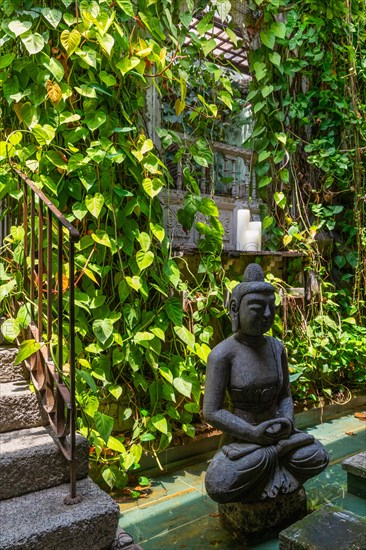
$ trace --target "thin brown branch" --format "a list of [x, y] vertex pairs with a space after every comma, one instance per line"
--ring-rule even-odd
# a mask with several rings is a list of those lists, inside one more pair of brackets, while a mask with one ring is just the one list
[[85, 264], [82, 269], [80, 273], [80, 274], [75, 282], [74, 286], [77, 286], [78, 283], [84, 274], [87, 267], [93, 255], [96, 250], [96, 245], [95, 243], [87, 259], [86, 260]]

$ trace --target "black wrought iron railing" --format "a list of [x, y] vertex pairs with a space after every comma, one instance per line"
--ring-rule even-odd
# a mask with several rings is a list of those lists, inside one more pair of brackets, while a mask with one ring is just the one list
[[24, 252], [22, 266], [24, 281], [24, 294], [29, 305], [30, 315], [29, 336], [41, 345], [38, 351], [32, 355], [25, 361], [35, 388], [38, 393], [60, 447], [70, 466], [70, 493], [66, 500], [69, 504], [79, 500], [76, 494], [76, 456], [75, 356], [75, 308], [74, 304], [75, 266], [74, 260], [75, 244], [80, 238], [79, 233], [57, 208], [27, 176], [17, 169], [13, 168], [19, 182], [19, 188], [23, 187], [23, 199], [22, 208], [13, 210], [9, 205], [2, 205], [3, 209], [1, 236], [3, 238], [12, 225], [22, 225], [24, 230]]

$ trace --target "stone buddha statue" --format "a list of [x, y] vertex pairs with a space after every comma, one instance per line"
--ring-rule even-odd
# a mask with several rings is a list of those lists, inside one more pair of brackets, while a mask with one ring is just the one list
[[251, 263], [245, 270], [243, 282], [234, 287], [230, 304], [230, 312], [234, 334], [216, 346], [212, 351], [208, 359], [207, 373], [203, 409], [204, 418], [213, 426], [223, 431], [226, 437], [226, 442], [213, 458], [206, 473], [206, 489], [209, 496], [220, 504], [243, 502], [263, 501], [296, 491], [308, 479], [322, 472], [328, 464], [328, 454], [322, 444], [310, 435], [295, 429], [293, 404], [290, 389], [286, 351], [283, 344], [275, 338], [263, 335], [272, 327], [275, 314], [275, 302], [274, 287], [265, 281], [261, 267]]

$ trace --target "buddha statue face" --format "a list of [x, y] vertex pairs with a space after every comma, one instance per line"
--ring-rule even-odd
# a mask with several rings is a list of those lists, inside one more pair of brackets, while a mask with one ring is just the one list
[[243, 282], [234, 287], [230, 303], [230, 314], [232, 322], [232, 328], [234, 333], [239, 332], [242, 334], [252, 336], [261, 336], [270, 329], [274, 321], [275, 313], [275, 300], [274, 287], [269, 283], [264, 281], [264, 275], [261, 267], [257, 264], [249, 264], [244, 273]]
[[241, 334], [252, 336], [260, 336], [267, 332], [271, 327], [274, 321], [275, 313], [275, 297], [273, 292], [251, 292], [242, 296], [238, 310], [238, 329]]

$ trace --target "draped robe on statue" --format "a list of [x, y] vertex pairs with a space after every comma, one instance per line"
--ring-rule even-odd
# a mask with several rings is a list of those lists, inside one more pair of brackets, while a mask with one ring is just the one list
[[[320, 473], [328, 464], [328, 455], [323, 446], [311, 436], [294, 428], [293, 406], [290, 389], [286, 353], [283, 344], [275, 338], [264, 336], [254, 338], [237, 333], [216, 346], [209, 355], [204, 403], [204, 417], [214, 426], [222, 430], [226, 435], [226, 444], [220, 449], [211, 462], [206, 473], [206, 490], [211, 498], [220, 503], [262, 500], [294, 491], [308, 479]], [[242, 420], [254, 427], [269, 420], [274, 421], [270, 430], [279, 431], [284, 418], [288, 423], [290, 434], [266, 446], [247, 439]], [[225, 405], [227, 390], [231, 406]]]

